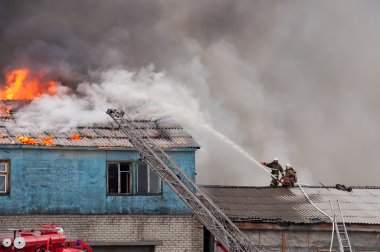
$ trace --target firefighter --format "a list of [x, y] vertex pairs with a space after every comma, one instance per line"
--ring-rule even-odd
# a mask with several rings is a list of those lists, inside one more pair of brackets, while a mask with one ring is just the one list
[[290, 164], [286, 164], [285, 174], [282, 179], [282, 184], [284, 187], [288, 187], [289, 186], [293, 187], [294, 185], [297, 181], [297, 175], [295, 169]]
[[270, 184], [271, 187], [275, 187], [278, 186], [279, 182], [279, 176], [281, 172], [281, 176], [284, 176], [283, 172], [283, 168], [282, 167], [279, 163], [278, 158], [274, 158], [272, 162], [270, 163], [262, 162], [261, 164], [267, 167], [271, 168], [271, 174], [273, 175], [272, 180]]

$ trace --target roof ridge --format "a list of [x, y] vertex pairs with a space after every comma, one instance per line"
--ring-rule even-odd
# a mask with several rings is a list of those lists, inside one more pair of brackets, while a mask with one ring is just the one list
[[[262, 189], [276, 189], [283, 188], [285, 187], [277, 186], [279, 187], [261, 186], [251, 186], [231, 185], [207, 185], [199, 184], [198, 186], [205, 188], [234, 188], [238, 189], [243, 188]], [[338, 189], [334, 186], [330, 186], [306, 185], [301, 186], [304, 188], [319, 188], [324, 189], [322, 188], [331, 189]], [[360, 186], [356, 185], [354, 186], [348, 186], [351, 187], [353, 189], [380, 189], [380, 186]]]

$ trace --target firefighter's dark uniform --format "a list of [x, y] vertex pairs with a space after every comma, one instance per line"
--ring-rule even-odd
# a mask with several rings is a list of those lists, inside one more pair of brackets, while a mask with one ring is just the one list
[[274, 177], [278, 178], [276, 179], [272, 177], [272, 180], [270, 184], [271, 187], [275, 187], [278, 186], [279, 182], [279, 180], [278, 182], [280, 171], [283, 176], [283, 169], [281, 165], [277, 162], [273, 161], [273, 162], [265, 164], [268, 167], [272, 169], [271, 173]]
[[283, 178], [283, 181], [288, 181], [286, 182], [292, 186], [294, 186], [294, 185], [297, 181], [297, 176], [296, 171], [292, 168], [294, 167], [290, 167], [285, 170], [285, 174]]

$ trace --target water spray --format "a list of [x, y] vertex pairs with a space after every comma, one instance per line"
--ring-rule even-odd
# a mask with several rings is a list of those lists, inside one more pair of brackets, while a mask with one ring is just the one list
[[230, 145], [233, 149], [241, 154], [253, 163], [255, 164], [261, 169], [272, 177], [280, 182], [278, 178], [274, 176], [271, 172], [256, 159], [246, 151], [240, 146], [227, 137], [207, 123], [203, 123], [202, 125], [201, 123], [202, 128], [203, 128], [214, 135], [215, 136], [222, 141]]

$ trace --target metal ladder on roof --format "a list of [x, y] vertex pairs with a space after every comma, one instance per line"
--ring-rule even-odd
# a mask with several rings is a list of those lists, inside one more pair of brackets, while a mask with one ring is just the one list
[[340, 251], [343, 252], [352, 252], [352, 249], [350, 241], [346, 227], [344, 217], [341, 208], [339, 200], [337, 200], [337, 202], [339, 213], [338, 218], [339, 216], [340, 220], [337, 219], [337, 216], [334, 210], [333, 205], [330, 201], [331, 208], [333, 215], [333, 222], [335, 229], [336, 235], [338, 242]]
[[138, 151], [140, 158], [146, 162], [150, 167], [179, 197], [192, 211], [197, 218], [215, 237], [225, 247], [231, 252], [244, 252], [259, 251], [251, 242], [235, 225], [198, 187], [169, 155], [161, 148], [145, 133], [144, 129], [138, 127], [134, 121], [127, 117], [123, 111], [112, 109], [108, 109], [106, 113], [116, 122], [134, 148]]

